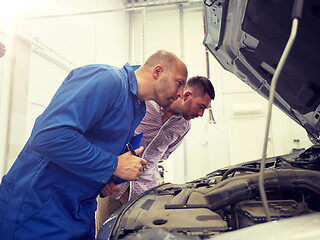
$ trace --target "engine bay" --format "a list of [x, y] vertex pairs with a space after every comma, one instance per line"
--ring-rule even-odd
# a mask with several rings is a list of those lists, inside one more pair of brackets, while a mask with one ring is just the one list
[[[109, 232], [113, 239], [150, 239], [160, 235], [171, 236], [175, 239], [207, 239], [213, 236], [267, 222], [260, 197], [258, 184], [260, 161], [257, 160], [215, 171], [200, 179], [184, 184], [163, 184], [146, 192], [130, 202], [106, 222], [104, 228]], [[302, 152], [267, 159], [265, 175], [265, 187], [271, 219], [275, 221], [316, 212], [320, 212], [320, 146], [316, 145]]]

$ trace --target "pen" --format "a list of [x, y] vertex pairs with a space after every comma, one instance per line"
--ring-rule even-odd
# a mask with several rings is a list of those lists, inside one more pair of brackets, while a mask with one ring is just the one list
[[127, 143], [126, 145], [128, 150], [134, 155], [137, 156], [135, 152], [135, 151], [130, 143]]
[[[130, 143], [127, 143], [126, 145], [128, 150], [135, 156], [137, 156], [137, 153], [136, 155], [135, 151]], [[142, 171], [144, 172], [144, 167], [143, 165]]]

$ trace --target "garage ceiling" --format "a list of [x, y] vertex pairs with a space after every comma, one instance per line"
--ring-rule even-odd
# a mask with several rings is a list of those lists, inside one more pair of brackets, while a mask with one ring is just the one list
[[187, 3], [204, 2], [201, 0], [123, 0], [123, 4], [125, 7], [126, 8], [143, 7], [150, 6], [156, 6], [174, 4]]

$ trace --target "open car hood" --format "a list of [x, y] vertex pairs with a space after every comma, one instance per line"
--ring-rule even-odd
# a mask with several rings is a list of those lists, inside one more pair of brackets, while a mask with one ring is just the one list
[[[292, 22], [293, 1], [265, 1], [243, 0], [206, 0], [204, 8], [205, 20], [205, 35], [204, 44], [207, 48], [225, 69], [233, 73], [254, 90], [264, 97], [269, 98], [270, 87], [272, 78], [290, 35]], [[305, 0], [303, 6], [302, 17], [299, 22], [297, 36], [279, 77], [276, 89], [274, 103], [289, 116], [305, 128], [312, 142], [319, 143], [320, 123], [320, 42], [320, 2], [316, 0]]]

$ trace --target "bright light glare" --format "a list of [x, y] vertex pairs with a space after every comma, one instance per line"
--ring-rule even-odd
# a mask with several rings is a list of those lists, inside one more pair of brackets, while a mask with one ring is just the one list
[[6, 26], [7, 27], [12, 27], [14, 23], [16, 17], [19, 17], [24, 11], [26, 9], [34, 8], [39, 2], [40, 4], [40, 0], [0, 0], [0, 25], [2, 24]]

